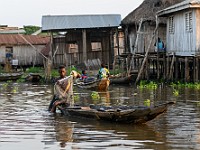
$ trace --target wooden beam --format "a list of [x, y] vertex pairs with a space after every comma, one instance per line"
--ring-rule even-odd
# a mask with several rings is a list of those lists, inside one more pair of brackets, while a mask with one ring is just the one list
[[82, 32], [82, 37], [83, 51], [83, 62], [87, 61], [87, 42], [86, 37], [87, 39], [86, 30], [87, 29], [83, 29]]

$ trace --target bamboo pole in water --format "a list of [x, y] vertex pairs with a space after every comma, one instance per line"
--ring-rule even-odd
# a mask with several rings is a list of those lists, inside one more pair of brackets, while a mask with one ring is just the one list
[[155, 35], [157, 31], [158, 27], [157, 16], [156, 17], [156, 27], [151, 38], [151, 40], [148, 46], [147, 50], [145, 54], [144, 59], [142, 63], [141, 67], [138, 74], [138, 75], [135, 83], [136, 85], [139, 80], [141, 76], [144, 71], [144, 67], [146, 63], [148, 56], [149, 51], [152, 44], [152, 42], [155, 37]]

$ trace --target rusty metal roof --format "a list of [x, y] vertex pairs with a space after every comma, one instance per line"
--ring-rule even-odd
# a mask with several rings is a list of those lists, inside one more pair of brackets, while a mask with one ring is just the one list
[[42, 31], [57, 30], [77, 29], [79, 29], [96, 28], [113, 27], [117, 27], [120, 25], [121, 21], [121, 15], [117, 14], [106, 14], [102, 15], [60, 15], [52, 16], [50, 15], [46, 16], [42, 16]]
[[24, 35], [20, 34], [22, 35], [16, 34], [0, 34], [0, 45], [11, 45], [9, 46], [14, 45], [30, 45], [27, 43], [31, 43], [33, 45], [45, 45], [51, 40], [49, 39], [51, 38], [37, 35]]

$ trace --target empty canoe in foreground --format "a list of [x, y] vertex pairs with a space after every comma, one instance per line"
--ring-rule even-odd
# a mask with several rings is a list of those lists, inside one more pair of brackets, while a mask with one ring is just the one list
[[98, 120], [114, 122], [119, 123], [131, 123], [136, 124], [145, 123], [155, 118], [159, 115], [165, 112], [170, 105], [174, 104], [174, 102], [170, 102], [162, 104], [156, 106], [148, 107], [141, 106], [139, 107], [130, 106], [114, 108], [110, 107], [99, 107], [95, 106], [89, 107], [81, 107], [77, 106], [73, 107], [69, 107], [63, 108], [65, 107], [59, 107], [59, 108], [63, 114], [70, 117], [74, 117], [89, 118]]

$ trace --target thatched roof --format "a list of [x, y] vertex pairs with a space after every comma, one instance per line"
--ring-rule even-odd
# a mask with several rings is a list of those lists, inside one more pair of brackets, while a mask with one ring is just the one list
[[[185, 0], [144, 0], [142, 4], [137, 8], [134, 10], [123, 19], [121, 24], [123, 25], [138, 24], [141, 18], [145, 19], [147, 21], [151, 21], [155, 22], [156, 18], [156, 13], [161, 10], [168, 7], [181, 2]], [[165, 23], [165, 21], [163, 20], [161, 20], [161, 23]]]

